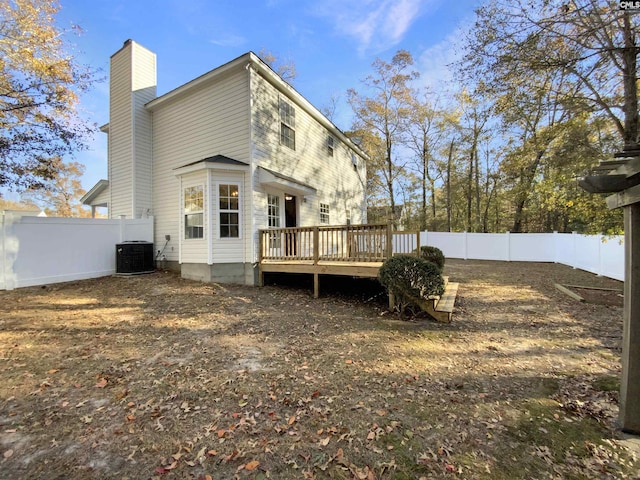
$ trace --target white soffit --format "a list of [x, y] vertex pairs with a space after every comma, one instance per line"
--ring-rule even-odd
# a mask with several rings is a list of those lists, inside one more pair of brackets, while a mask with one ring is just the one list
[[316, 189], [308, 185], [297, 180], [269, 170], [262, 167], [258, 167], [260, 184], [281, 190], [284, 190], [285, 192], [304, 196], [316, 195], [317, 191]]

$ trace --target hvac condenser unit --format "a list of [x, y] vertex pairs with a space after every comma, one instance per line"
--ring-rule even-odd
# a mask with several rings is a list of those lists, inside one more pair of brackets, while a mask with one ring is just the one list
[[155, 270], [153, 251], [153, 243], [144, 241], [129, 241], [116, 244], [116, 274], [136, 274], [149, 273]]

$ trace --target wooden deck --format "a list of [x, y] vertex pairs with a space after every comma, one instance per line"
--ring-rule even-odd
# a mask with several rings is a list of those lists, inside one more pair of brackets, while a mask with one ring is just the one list
[[346, 226], [326, 226], [279, 228], [260, 230], [259, 284], [263, 284], [263, 274], [272, 272], [285, 273], [299, 273], [312, 274], [314, 278], [314, 297], [319, 297], [319, 275], [337, 275], [376, 278], [384, 260], [396, 254], [418, 254], [420, 246], [419, 232], [411, 231], [393, 232], [390, 225], [348, 225]]
[[[283, 228], [260, 230], [259, 284], [263, 285], [263, 273], [295, 273], [312, 274], [314, 279], [314, 297], [319, 298], [319, 275], [335, 275], [370, 278], [376, 278], [385, 259], [397, 254], [417, 254], [420, 250], [419, 232], [407, 231], [393, 232], [389, 225], [349, 225], [347, 226], [326, 226]], [[450, 323], [458, 287], [458, 283], [449, 283], [445, 277], [445, 291], [442, 296], [425, 299], [420, 306], [436, 320]], [[393, 300], [390, 296], [390, 307], [393, 307]]]

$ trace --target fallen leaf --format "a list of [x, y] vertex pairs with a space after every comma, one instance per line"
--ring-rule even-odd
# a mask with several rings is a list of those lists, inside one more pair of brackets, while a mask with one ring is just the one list
[[10, 458], [13, 454], [14, 452], [11, 448], [3, 453], [4, 458]]
[[323, 446], [325, 446], [329, 444], [330, 440], [331, 437], [327, 437], [319, 442]]
[[100, 388], [105, 388], [108, 382], [107, 379], [103, 378], [101, 378], [98, 383], [95, 384], [95, 387]]
[[296, 422], [296, 418], [295, 416], [291, 416], [288, 421], [288, 424], [291, 425]]
[[51, 369], [46, 372], [49, 374], [53, 374], [59, 372], [57, 371], [61, 371], [58, 369]]
[[259, 465], [260, 464], [259, 461], [255, 460], [250, 462], [245, 465], [245, 470], [249, 470], [250, 471], [256, 469]]
[[348, 360], [345, 360], [345, 364], [351, 364], [354, 362], [350, 359], [346, 359]]

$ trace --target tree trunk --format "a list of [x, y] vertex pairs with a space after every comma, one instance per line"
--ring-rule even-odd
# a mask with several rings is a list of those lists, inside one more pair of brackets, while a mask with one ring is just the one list
[[624, 40], [623, 63], [624, 107], [624, 123], [625, 127], [624, 138], [624, 145], [633, 147], [638, 145], [638, 103], [637, 80], [637, 48], [635, 44], [635, 40], [630, 18], [631, 13], [624, 11]]
[[467, 220], [466, 231], [472, 231], [472, 200], [473, 178], [475, 146], [471, 150], [469, 161], [469, 165], [467, 183], [466, 189], [467, 203]]
[[447, 224], [447, 231], [451, 233], [451, 206], [452, 208], [451, 199], [451, 174], [454, 145], [454, 141], [452, 139], [449, 151], [447, 165], [446, 190], [446, 202]]
[[389, 140], [389, 136], [387, 136], [386, 152], [387, 180], [387, 187], [390, 198], [390, 218], [389, 220], [392, 225], [394, 230], [397, 230], [397, 224], [395, 212], [396, 211], [395, 204], [393, 181], [394, 176], [393, 175], [392, 148], [391, 144]]

